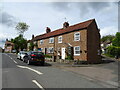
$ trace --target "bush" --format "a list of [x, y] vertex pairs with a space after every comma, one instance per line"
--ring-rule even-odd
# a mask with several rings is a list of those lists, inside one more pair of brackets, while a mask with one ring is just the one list
[[53, 57], [47, 54], [44, 56], [47, 58], [51, 58]]
[[72, 60], [72, 56], [68, 56], [64, 59], [71, 60]]
[[120, 55], [120, 47], [113, 46], [109, 46], [107, 49], [107, 54], [111, 56], [116, 56]]

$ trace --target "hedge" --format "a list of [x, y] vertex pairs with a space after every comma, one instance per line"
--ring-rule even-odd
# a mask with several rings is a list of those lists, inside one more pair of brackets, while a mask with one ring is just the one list
[[114, 56], [120, 56], [120, 47], [113, 46], [109, 46], [108, 48], [107, 46], [107, 54]]
[[53, 57], [47, 54], [44, 56], [47, 58], [51, 58]]

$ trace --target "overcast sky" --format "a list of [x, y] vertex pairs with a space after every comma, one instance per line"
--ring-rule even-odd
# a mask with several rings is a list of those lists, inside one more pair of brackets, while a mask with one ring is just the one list
[[118, 31], [118, 3], [116, 2], [2, 2], [0, 5], [0, 18], [2, 15], [2, 19], [0, 19], [0, 26], [2, 26], [2, 29], [0, 29], [0, 46], [4, 47], [3, 46], [2, 40], [4, 42], [6, 38], [10, 39], [15, 37], [19, 35], [15, 29], [15, 25], [19, 22], [25, 22], [30, 26], [28, 31], [26, 33], [25, 31], [24, 37], [27, 39], [31, 39], [32, 34], [37, 35], [39, 35], [46, 32], [45, 31], [46, 27], [50, 27], [52, 31], [57, 29], [62, 28], [63, 23], [66, 21], [68, 21], [70, 25], [72, 25], [91, 19], [95, 19], [99, 28], [100, 28], [100, 32], [101, 36], [108, 35], [110, 34], [113, 35]]

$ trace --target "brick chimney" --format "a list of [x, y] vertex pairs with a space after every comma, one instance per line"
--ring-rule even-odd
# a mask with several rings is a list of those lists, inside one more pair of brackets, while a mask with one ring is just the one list
[[63, 25], [64, 30], [65, 28], [69, 27], [69, 23], [68, 22], [64, 22]]
[[32, 40], [34, 37], [34, 33], [32, 36]]
[[46, 27], [46, 33], [52, 32], [50, 31], [52, 30], [48, 27]]
[[8, 39], [5, 40], [8, 41]]

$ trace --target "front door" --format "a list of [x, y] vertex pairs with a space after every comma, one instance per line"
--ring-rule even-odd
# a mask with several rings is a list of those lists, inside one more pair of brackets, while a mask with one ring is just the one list
[[65, 48], [62, 48], [62, 59], [65, 59]]

